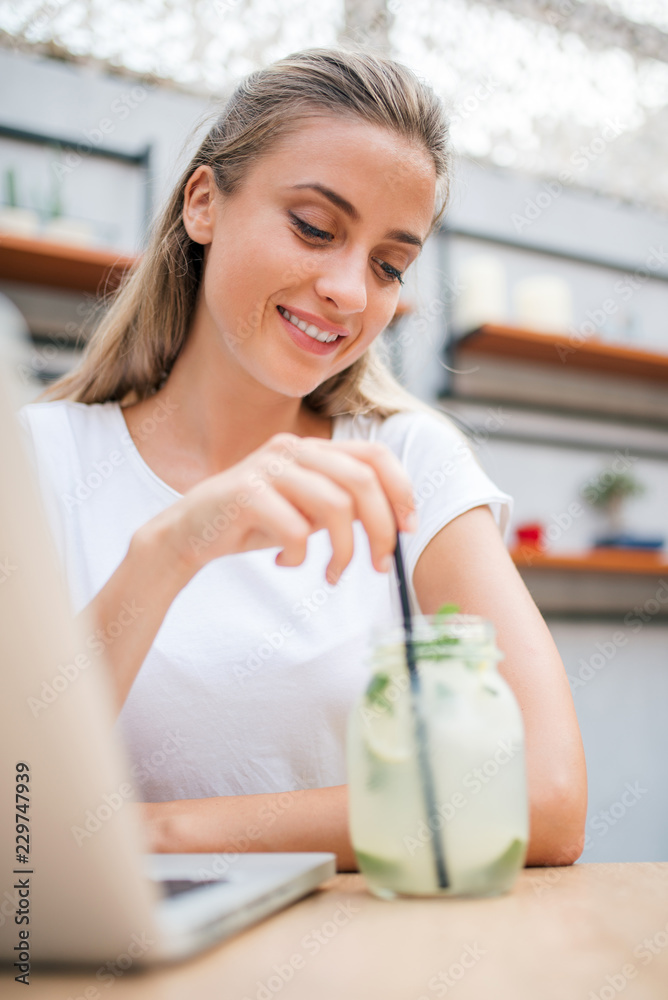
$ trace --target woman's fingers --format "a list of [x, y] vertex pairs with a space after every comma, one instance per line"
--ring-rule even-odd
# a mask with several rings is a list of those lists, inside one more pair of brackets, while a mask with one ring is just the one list
[[[351, 516], [351, 523], [357, 517], [361, 521], [369, 539], [370, 552], [374, 566], [380, 572], [390, 567], [384, 565], [383, 560], [392, 553], [396, 542], [396, 528], [393, 510], [373, 468], [368, 464], [351, 455], [332, 449], [325, 452], [318, 447], [304, 450], [299, 460], [313, 470], [320, 471], [341, 488], [353, 499], [354, 510]], [[341, 573], [349, 561], [339, 564], [333, 560], [333, 568]]]
[[334, 583], [351, 561], [354, 551], [353, 522], [359, 518], [367, 534], [374, 566], [380, 573], [389, 569], [396, 542], [396, 530], [413, 531], [409, 518], [414, 509], [412, 486], [402, 465], [386, 445], [370, 442], [334, 442], [279, 433], [237, 465], [198, 484], [178, 502], [177, 547], [184, 552], [184, 559], [194, 564], [195, 571], [211, 559], [236, 552], [279, 546], [278, 565], [300, 566], [306, 556], [308, 535], [325, 526], [331, 538], [332, 554], [326, 575]]
[[[331, 476], [324, 475], [295, 463], [272, 481], [273, 487], [307, 518], [315, 530], [324, 527], [329, 531], [332, 547], [332, 557], [327, 568], [328, 582], [335, 582], [353, 557], [354, 547], [353, 522], [357, 516], [355, 500], [350, 492], [338, 486]], [[283, 565], [288, 564], [281, 559]]]
[[402, 531], [412, 532], [416, 530], [417, 520], [412, 484], [400, 461], [389, 447], [380, 442], [343, 441], [334, 443], [334, 447], [344, 450], [360, 460], [366, 462], [374, 469], [394, 513], [396, 526]]
[[312, 522], [298, 510], [292, 502], [273, 489], [267, 489], [258, 494], [253, 504], [246, 512], [246, 528], [241, 535], [236, 551], [245, 551], [280, 546], [282, 551], [277, 558], [281, 565], [292, 566], [300, 565], [306, 557], [308, 537], [314, 529]]
[[402, 464], [390, 448], [381, 442], [369, 442], [352, 440], [332, 442], [326, 440], [305, 438], [307, 442], [316, 441], [331, 450], [346, 453], [356, 460], [370, 466], [375, 473], [383, 494], [391, 508], [394, 516], [393, 525], [401, 530], [411, 532], [416, 529], [417, 523], [412, 484]]
[[[283, 464], [278, 475], [271, 478], [275, 488], [282, 489], [281, 482], [289, 480], [289, 470], [297, 466], [310, 469], [338, 485], [354, 502], [354, 510], [349, 519], [359, 518], [368, 534], [373, 564], [380, 571], [385, 571], [395, 547], [397, 526], [402, 530], [415, 530], [408, 517], [414, 510], [412, 486], [400, 462], [386, 446], [380, 443], [358, 442], [344, 442], [328, 447], [331, 443], [320, 439], [305, 438], [294, 441], [293, 462]], [[337, 560], [337, 547], [332, 537], [334, 552], [330, 567], [340, 574], [352, 557], [352, 551], [341, 565]], [[332, 494], [332, 502], [336, 505], [336, 494]], [[329, 521], [337, 521], [330, 516]]]

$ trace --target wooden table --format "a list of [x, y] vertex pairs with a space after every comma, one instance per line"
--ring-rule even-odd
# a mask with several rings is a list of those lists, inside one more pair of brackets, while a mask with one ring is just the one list
[[[408, 900], [384, 902], [369, 896], [359, 875], [339, 875], [309, 897], [192, 960], [170, 968], [139, 974], [126, 974], [110, 983], [98, 982], [92, 974], [55, 973], [32, 976], [30, 998], [70, 1000], [110, 997], [115, 1000], [326, 1000], [430, 1000], [443, 996], [462, 1000], [617, 1000], [666, 1000], [668, 996], [668, 863], [591, 864], [559, 868], [524, 870], [513, 892], [500, 898], [474, 900]], [[4, 969], [0, 982], [1, 996], [27, 996]]]

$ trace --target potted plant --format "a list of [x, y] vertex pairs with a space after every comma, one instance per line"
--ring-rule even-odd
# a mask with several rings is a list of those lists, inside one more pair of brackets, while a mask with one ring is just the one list
[[8, 167], [4, 173], [4, 187], [3, 196], [4, 204], [0, 206], [0, 231], [15, 233], [27, 236], [37, 233], [40, 221], [39, 214], [31, 209], [19, 207], [18, 201], [16, 175], [13, 167]]
[[623, 511], [626, 502], [630, 497], [644, 495], [645, 485], [629, 472], [618, 472], [605, 469], [594, 482], [590, 481], [581, 489], [580, 496], [596, 510], [600, 511], [606, 518], [608, 523], [608, 534], [595, 540], [594, 547], [611, 546], [653, 548], [661, 547], [664, 538], [640, 537], [625, 530]]

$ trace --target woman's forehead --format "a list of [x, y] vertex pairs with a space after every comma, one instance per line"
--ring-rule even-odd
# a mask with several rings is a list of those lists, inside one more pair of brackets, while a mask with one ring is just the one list
[[[284, 156], [294, 150], [297, 145], [314, 153], [324, 153], [329, 158], [340, 150], [344, 155], [352, 145], [357, 152], [360, 147], [377, 156], [400, 158], [418, 171], [435, 173], [434, 159], [419, 139], [402, 135], [393, 128], [367, 121], [359, 117], [319, 114], [296, 120], [272, 145], [269, 155]], [[351, 158], [350, 165], [355, 165]]]
[[337, 197], [345, 213], [355, 220], [371, 202], [399, 200], [406, 209], [411, 208], [424, 218], [425, 233], [431, 221], [435, 196], [436, 168], [432, 157], [418, 140], [409, 139], [388, 128], [357, 119], [346, 119], [331, 115], [308, 119], [280, 139], [256, 165], [258, 178], [281, 192], [326, 189]]

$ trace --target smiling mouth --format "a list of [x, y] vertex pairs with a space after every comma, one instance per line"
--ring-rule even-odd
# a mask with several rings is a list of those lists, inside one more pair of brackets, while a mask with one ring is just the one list
[[319, 328], [314, 324], [310, 324], [305, 321], [300, 319], [283, 307], [278, 304], [277, 308], [283, 317], [308, 336], [317, 341], [323, 343], [331, 343], [339, 339], [344, 339], [337, 334], [324, 331]]

